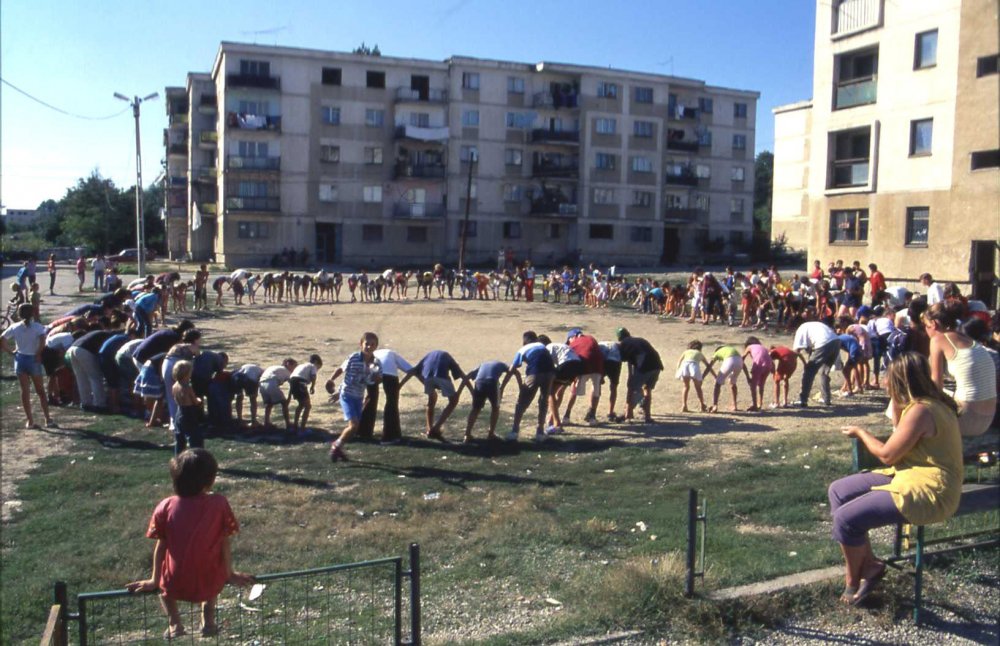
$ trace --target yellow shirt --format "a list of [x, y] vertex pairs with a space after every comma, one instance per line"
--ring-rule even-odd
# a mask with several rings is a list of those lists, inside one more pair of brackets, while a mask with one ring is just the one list
[[904, 517], [912, 524], [921, 525], [943, 522], [952, 516], [959, 506], [964, 475], [961, 438], [956, 414], [942, 402], [929, 399], [919, 399], [910, 403], [903, 412], [900, 419], [904, 418], [915, 402], [922, 404], [931, 412], [936, 430], [935, 436], [922, 438], [895, 466], [875, 471], [893, 478], [891, 483], [873, 488], [890, 492], [896, 506]]

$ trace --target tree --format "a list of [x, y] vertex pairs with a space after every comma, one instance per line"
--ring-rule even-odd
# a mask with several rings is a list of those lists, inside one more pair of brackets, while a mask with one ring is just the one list
[[754, 177], [754, 224], [755, 230], [769, 232], [771, 227], [771, 217], [773, 182], [773, 154], [769, 151], [763, 151], [755, 158]]
[[[143, 191], [143, 210], [144, 214], [146, 247], [155, 249], [159, 252], [166, 252], [166, 236], [164, 220], [160, 216], [161, 209], [164, 205], [164, 189], [162, 183], [152, 183]], [[134, 196], [134, 188], [129, 190], [129, 194]]]
[[112, 252], [135, 243], [134, 200], [117, 188], [111, 180], [104, 178], [95, 170], [89, 177], [80, 179], [75, 187], [68, 189], [66, 194], [59, 203], [57, 211], [58, 240], [64, 245], [81, 245], [94, 252]]
[[361, 45], [352, 50], [352, 53], [357, 54], [372, 56], [381, 56], [380, 50], [377, 44], [370, 48], [362, 41]]

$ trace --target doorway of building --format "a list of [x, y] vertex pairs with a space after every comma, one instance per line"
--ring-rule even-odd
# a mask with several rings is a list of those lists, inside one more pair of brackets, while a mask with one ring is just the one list
[[316, 260], [321, 266], [324, 264], [332, 264], [338, 262], [340, 257], [339, 248], [340, 234], [339, 236], [340, 225], [331, 223], [316, 223], [316, 239], [315, 256]]
[[677, 260], [680, 248], [680, 237], [678, 228], [670, 226], [664, 227], [663, 244], [663, 248], [661, 260], [662, 264], [674, 264]]
[[999, 244], [993, 240], [972, 241], [970, 276], [973, 298], [984, 302], [988, 308], [993, 309], [997, 307], [997, 255]]
[[429, 77], [422, 75], [411, 75], [411, 89], [417, 93], [419, 100], [426, 101], [429, 99]]

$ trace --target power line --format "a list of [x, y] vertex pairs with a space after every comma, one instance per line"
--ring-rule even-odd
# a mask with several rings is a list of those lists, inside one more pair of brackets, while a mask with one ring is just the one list
[[5, 79], [0, 78], [1, 82], [16, 91], [30, 99], [42, 105], [62, 114], [76, 118], [95, 121], [104, 120], [108, 120], [119, 116], [130, 109], [127, 107], [120, 111], [110, 115], [98, 117], [77, 114], [61, 109], [46, 102], [17, 87]]

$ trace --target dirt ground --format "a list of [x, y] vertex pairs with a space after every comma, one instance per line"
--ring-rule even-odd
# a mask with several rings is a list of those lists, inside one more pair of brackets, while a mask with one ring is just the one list
[[[314, 351], [324, 358], [321, 382], [356, 348], [363, 332], [378, 333], [381, 347], [393, 348], [413, 364], [429, 350], [447, 349], [467, 372], [488, 359], [510, 361], [521, 344], [521, 333], [529, 328], [563, 343], [567, 329], [578, 326], [602, 341], [613, 340], [616, 327], [626, 326], [634, 336], [645, 337], [658, 350], [666, 367], [654, 392], [653, 413], [659, 436], [684, 437], [694, 459], [710, 464], [751, 453], [762, 431], [800, 431], [805, 425], [819, 432], [834, 432], [846, 422], [888, 427], [880, 412], [885, 397], [880, 393], [835, 402], [833, 408], [709, 414], [680, 412], [681, 384], [673, 378], [678, 357], [692, 339], [701, 340], [708, 355], [719, 344], [742, 345], [749, 331], [718, 325], [703, 326], [672, 319], [662, 319], [619, 308], [593, 310], [577, 305], [496, 301], [422, 300], [411, 285], [409, 300], [377, 303], [335, 303], [234, 305], [228, 292], [224, 307], [205, 314], [188, 312], [204, 335], [203, 348], [228, 351], [232, 366], [253, 362], [268, 367], [289, 356], [303, 362]], [[4, 520], [17, 505], [16, 484], [43, 457], [61, 452], [70, 440], [56, 432], [23, 431], [23, 417], [5, 415], [0, 436], [0, 477]], [[50, 320], [82, 302], [70, 267], [59, 269], [55, 296], [43, 296], [43, 320]], [[309, 426], [337, 433], [343, 425], [340, 409], [318, 389]], [[625, 441], [648, 441], [649, 437], [621, 424], [588, 427], [570, 424], [567, 433]], [[421, 410], [426, 400], [418, 380], [405, 385], [399, 406], [403, 412]], [[503, 401], [498, 433], [508, 431], [513, 412], [514, 391], [508, 390]], [[445, 427], [445, 436], [460, 442], [464, 425], [461, 406]], [[765, 344], [791, 344], [791, 335], [754, 332]], [[55, 409], [54, 420], [79, 419], [83, 414], [67, 409]], [[744, 410], [750, 403], [748, 386], [740, 381], [739, 405]], [[801, 368], [792, 379], [790, 399], [797, 398]], [[599, 419], [606, 419], [608, 395], [605, 391], [599, 410]], [[521, 437], [530, 437], [532, 416], [528, 414]], [[579, 421], [585, 411], [582, 401], [575, 406], [574, 421]], [[474, 432], [485, 435], [487, 418], [481, 417]], [[719, 408], [728, 411], [729, 394], [723, 390]], [[616, 412], [623, 413], [624, 387], [622, 383]], [[423, 428], [404, 428], [404, 436], [422, 434]], [[764, 400], [770, 405], [774, 393], [769, 382]], [[705, 381], [705, 397], [711, 399], [712, 381]], [[195, 270], [192, 266], [181, 269], [186, 279]], [[178, 314], [169, 314], [168, 325], [177, 322]], [[9, 364], [4, 362], [4, 379], [9, 378]], [[837, 374], [833, 379], [835, 388], [842, 380]], [[691, 406], [698, 404], [692, 391]]]

